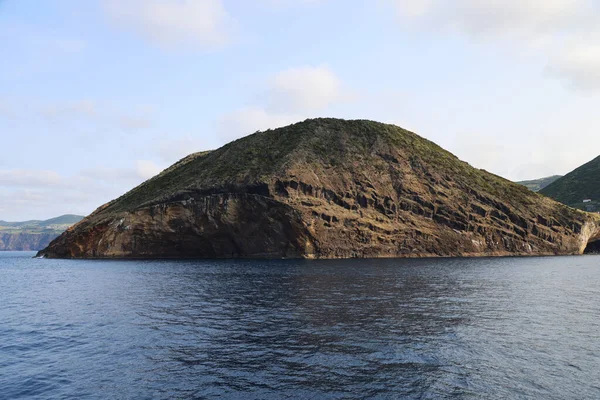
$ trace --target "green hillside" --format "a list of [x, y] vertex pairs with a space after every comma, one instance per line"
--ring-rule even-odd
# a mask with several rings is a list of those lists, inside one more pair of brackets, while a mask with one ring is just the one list
[[71, 226], [83, 219], [83, 216], [73, 215], [64, 215], [43, 221], [39, 220], [34, 220], [15, 222], [0, 221], [0, 251], [26, 251], [39, 250], [45, 247], [54, 239], [66, 230]]
[[[549, 185], [539, 192], [565, 204], [585, 210], [587, 206], [600, 204], [600, 156], [585, 164]], [[591, 204], [583, 201], [588, 199], [592, 200]]]
[[0, 221], [0, 232], [5, 233], [29, 233], [33, 234], [40, 233], [55, 233], [59, 234], [71, 226], [83, 219], [83, 216], [68, 214], [46, 220], [32, 220], [16, 222]]
[[[103, 213], [124, 211], [162, 202], [192, 190], [226, 192], [245, 185], [258, 186], [276, 176], [285, 175], [290, 168], [298, 164], [313, 174], [324, 167], [342, 171], [352, 165], [350, 152], [355, 153], [355, 159], [364, 158], [365, 162], [361, 166], [361, 172], [373, 168], [375, 155], [368, 153], [375, 139], [385, 141], [385, 148], [400, 148], [407, 159], [417, 159], [455, 176], [457, 181], [497, 196], [507, 196], [513, 200], [531, 201], [529, 193], [511, 182], [482, 170], [474, 169], [434, 143], [397, 126], [366, 120], [344, 120], [329, 118], [311, 119], [282, 128], [255, 133], [230, 143], [217, 150], [191, 154], [152, 178], [107, 205]], [[350, 145], [344, 146], [342, 139], [349, 135]]]
[[561, 175], [555, 175], [547, 177], [533, 180], [530, 180], [515, 182], [526, 187], [534, 192], [538, 192], [542, 189], [554, 182], [562, 177]]

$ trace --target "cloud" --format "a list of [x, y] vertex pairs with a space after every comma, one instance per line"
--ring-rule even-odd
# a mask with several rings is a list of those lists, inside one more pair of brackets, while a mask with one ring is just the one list
[[325, 111], [331, 106], [346, 102], [352, 101], [356, 98], [351, 91], [346, 88], [340, 78], [327, 66], [300, 66], [286, 69], [275, 74], [266, 81], [266, 89], [261, 99], [252, 105], [246, 106], [222, 116], [218, 122], [218, 135], [222, 141], [227, 142], [260, 130], [272, 129], [288, 125], [308, 118], [315, 117], [315, 113]]
[[152, 123], [151, 119], [147, 116], [141, 115], [118, 115], [115, 120], [115, 124], [125, 131], [136, 131], [148, 129], [152, 127]]
[[[35, 218], [33, 215], [40, 215], [36, 213], [41, 205], [47, 202], [43, 191], [21, 190], [17, 191], [4, 191], [0, 192], [0, 215], [2, 220], [16, 221], [19, 220], [29, 220]], [[28, 215], [23, 213], [29, 211]], [[47, 217], [45, 215], [39, 219]]]
[[[87, 184], [84, 180], [63, 176], [55, 171], [47, 170], [21, 169], [0, 170], [0, 220], [12, 220], [43, 219], [71, 212], [84, 213], [83, 203], [89, 201], [94, 197], [103, 197], [98, 185]], [[91, 204], [87, 204], [87, 213], [94, 208]], [[94, 190], [98, 190], [97, 194], [91, 195]]]
[[159, 166], [152, 161], [146, 160], [136, 160], [136, 172], [139, 177], [145, 180], [149, 179], [158, 174], [164, 169]]
[[106, 184], [127, 185], [131, 186], [140, 182], [140, 176], [136, 171], [135, 167], [125, 168], [121, 168], [101, 166], [95, 166], [97, 167], [83, 169], [79, 174], [79, 178], [83, 181], [84, 184]]
[[33, 186], [42, 187], [55, 187], [63, 184], [63, 178], [57, 173], [53, 171], [47, 170], [10, 169], [0, 170], [0, 187], [29, 187]]
[[58, 102], [41, 106], [37, 112], [43, 117], [53, 122], [58, 122], [63, 123], [81, 119], [90, 120], [105, 127], [112, 128], [117, 128], [124, 131], [133, 132], [151, 128], [153, 124], [153, 109], [148, 107], [140, 107], [131, 110], [123, 111], [106, 104], [101, 104], [89, 99], [67, 102]]
[[11, 188], [28, 188], [32, 189], [49, 188], [70, 188], [100, 183], [133, 185], [150, 178], [161, 172], [164, 168], [150, 160], [136, 160], [134, 164], [127, 167], [111, 167], [99, 166], [82, 170], [76, 174], [69, 176], [64, 176], [53, 170], [27, 169], [0, 169], [0, 187]]
[[98, 114], [97, 106], [95, 102], [86, 99], [78, 101], [66, 103], [58, 103], [52, 104], [42, 107], [41, 112], [45, 117], [54, 119], [55, 118], [59, 118], [75, 116], [82, 116], [90, 118], [96, 118]]
[[104, 0], [105, 9], [111, 18], [121, 25], [132, 29], [149, 40], [165, 48], [180, 47], [203, 49], [219, 47], [230, 40], [232, 26], [235, 24], [220, 0]]
[[271, 79], [270, 86], [270, 96], [269, 105], [274, 109], [283, 110], [306, 111], [312, 111], [321, 110], [337, 102], [350, 99], [350, 95], [345, 90], [340, 79], [331, 69], [325, 66], [303, 66], [286, 69], [278, 73]]
[[137, 160], [126, 166], [116, 167], [99, 166], [82, 170], [72, 175], [67, 176], [51, 170], [36, 170], [10, 169], [0, 170], [0, 220], [20, 220], [36, 218], [47, 218], [67, 213], [88, 214], [99, 206], [121, 195], [146, 180], [161, 172], [163, 168], [152, 160]]
[[163, 141], [159, 144], [158, 151], [161, 160], [169, 164], [172, 164], [190, 154], [205, 149], [204, 144], [198, 137], [189, 135], [177, 138], [172, 138]]
[[495, 40], [526, 53], [533, 51], [547, 60], [546, 75], [563, 80], [570, 87], [592, 89], [600, 89], [600, 80], [597, 72], [600, 59], [597, 42], [600, 35], [600, 9], [598, 3], [592, 0], [455, 0], [451, 2], [444, 0], [390, 0], [395, 7], [403, 25], [435, 33], [456, 33], [477, 41]]
[[600, 90], [600, 44], [587, 44], [583, 42], [578, 43], [572, 43], [552, 56], [546, 70], [549, 75], [566, 81], [570, 87], [586, 91]]
[[268, 6], [275, 8], [279, 8], [295, 6], [302, 5], [323, 3], [327, 0], [260, 0], [260, 2]]
[[50, 189], [22, 189], [0, 192], [0, 220], [19, 221], [34, 219], [46, 219], [68, 213], [84, 215], [88, 214], [99, 205], [108, 202], [111, 191], [103, 188], [104, 192], [100, 192], [92, 194], [81, 191], [49, 190]]
[[395, 5], [399, 15], [404, 19], [408, 18], [419, 24], [425, 24], [431, 27], [455, 30], [476, 37], [496, 35], [501, 36], [525, 35], [530, 37], [555, 33], [562, 30], [570, 28], [588, 19], [589, 13], [595, 11], [591, 0], [455, 0], [451, 2], [444, 0], [392, 0]]
[[283, 114], [271, 113], [260, 107], [245, 107], [223, 116], [219, 122], [219, 136], [223, 141], [228, 142], [253, 133], [259, 130], [273, 129], [291, 124], [306, 118], [291, 114]]
[[108, 167], [103, 165], [85, 169], [75, 176], [70, 178], [71, 181], [79, 180], [79, 184], [104, 184], [119, 185], [130, 188], [160, 173], [164, 168], [150, 160], [136, 160], [134, 164], [124, 167]]

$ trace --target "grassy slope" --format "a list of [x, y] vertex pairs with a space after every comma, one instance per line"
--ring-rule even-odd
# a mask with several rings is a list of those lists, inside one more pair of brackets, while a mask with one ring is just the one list
[[[267, 182], [273, 177], [283, 175], [291, 165], [303, 164], [309, 169], [313, 164], [316, 168], [326, 165], [344, 168], [354, 159], [360, 159], [362, 163], [368, 163], [375, 157], [369, 157], [369, 150], [376, 139], [383, 143], [405, 149], [408, 158], [434, 166], [467, 187], [506, 199], [509, 203], [532, 204], [537, 195], [523, 187], [485, 171], [474, 168], [435, 144], [397, 126], [365, 120], [344, 120], [327, 118], [306, 120], [286, 127], [253, 134], [230, 143], [214, 151], [193, 154], [183, 159], [155, 177], [145, 182], [101, 209], [106, 212], [115, 212], [134, 209], [149, 204], [157, 203], [187, 189], [208, 190]], [[352, 146], [335, 146], [336, 140], [352, 141]]]
[[548, 186], [539, 192], [565, 204], [570, 205], [574, 205], [581, 204], [583, 199], [600, 200], [600, 157], [597, 158], [581, 166]]
[[34, 220], [18, 222], [12, 222], [0, 221], [0, 232], [7, 233], [30, 233], [34, 234], [41, 233], [61, 233], [69, 227], [83, 219], [83, 216], [73, 215], [69, 214], [42, 221], [38, 220]]

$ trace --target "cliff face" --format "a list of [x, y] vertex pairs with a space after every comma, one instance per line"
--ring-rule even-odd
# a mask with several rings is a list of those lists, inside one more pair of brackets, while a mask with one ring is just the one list
[[69, 230], [42, 254], [52, 257], [112, 257], [116, 258], [139, 257], [175, 258], [180, 257], [239, 257], [248, 256], [269, 258], [276, 257], [298, 258], [304, 256], [311, 239], [298, 213], [289, 206], [262, 196], [250, 194], [218, 194], [193, 200], [155, 205], [124, 213], [115, 218]]
[[39, 254], [49, 257], [80, 258], [230, 257], [293, 258], [458, 256], [581, 254], [590, 240], [600, 235], [599, 218], [567, 207], [492, 174], [475, 169], [429, 141], [395, 126], [368, 121], [347, 121], [332, 119], [316, 119], [248, 136], [212, 152], [193, 154], [121, 197], [103, 206], [55, 240]]
[[0, 251], [37, 251], [46, 247], [51, 241], [59, 236], [59, 233], [4, 233], [0, 232]]
[[37, 251], [46, 247], [54, 239], [75, 223], [83, 219], [82, 216], [68, 214], [46, 220], [33, 220], [18, 222], [14, 222], [0, 221], [0, 251]]

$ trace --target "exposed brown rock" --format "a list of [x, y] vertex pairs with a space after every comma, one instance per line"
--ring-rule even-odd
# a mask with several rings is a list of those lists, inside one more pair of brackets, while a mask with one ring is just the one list
[[39, 255], [69, 258], [162, 258], [297, 257], [314, 258], [541, 255], [582, 253], [590, 239], [600, 236], [600, 218], [565, 206], [492, 174], [473, 168], [434, 144], [398, 127], [367, 121], [347, 121], [331, 119], [316, 119], [271, 131], [257, 133], [229, 144], [213, 152], [193, 154], [118, 199], [103, 206], [55, 240]]

